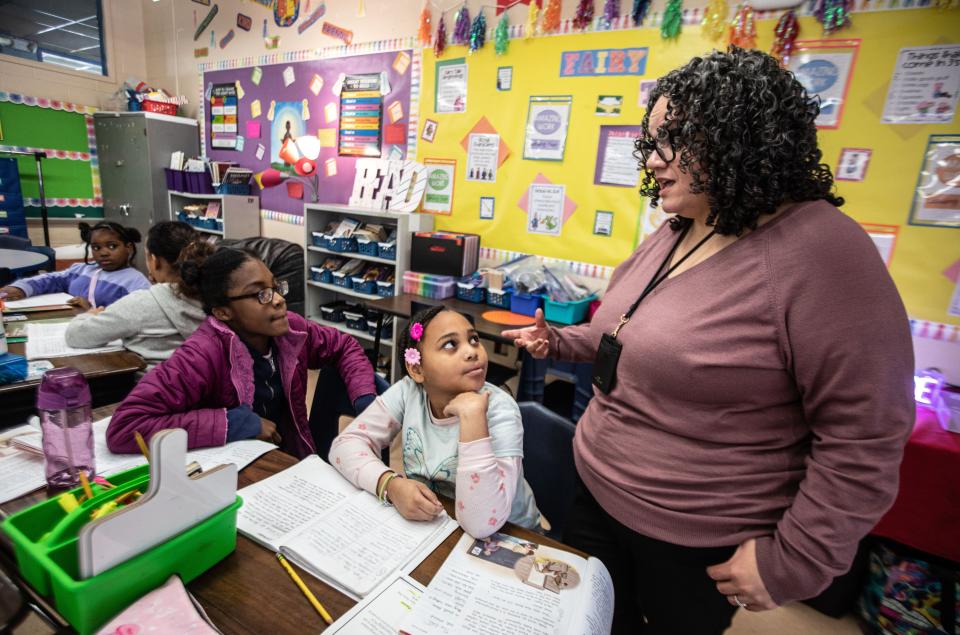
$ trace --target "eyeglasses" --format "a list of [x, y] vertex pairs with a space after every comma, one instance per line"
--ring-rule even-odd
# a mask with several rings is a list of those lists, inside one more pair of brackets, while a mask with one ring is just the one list
[[640, 159], [644, 165], [648, 162], [654, 151], [664, 163], [671, 163], [675, 158], [675, 153], [668, 135], [668, 137], [660, 139], [640, 137], [637, 141], [636, 147], [640, 155]]
[[226, 298], [230, 301], [252, 298], [256, 298], [261, 305], [266, 305], [272, 302], [276, 293], [284, 297], [289, 291], [289, 283], [285, 280], [276, 282], [275, 286], [262, 289], [260, 291]]

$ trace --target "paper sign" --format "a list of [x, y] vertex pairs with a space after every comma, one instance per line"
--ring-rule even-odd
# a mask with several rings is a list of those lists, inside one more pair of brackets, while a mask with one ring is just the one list
[[492, 220], [494, 217], [495, 201], [495, 197], [480, 197], [479, 212], [480, 218], [484, 220]]
[[949, 123], [953, 121], [960, 92], [960, 44], [942, 44], [931, 46], [904, 48], [900, 49], [886, 101], [882, 119], [883, 123], [902, 124], [918, 124]]
[[326, 176], [331, 177], [337, 175], [337, 163], [335, 158], [328, 158], [325, 162], [325, 170]]
[[468, 68], [464, 58], [436, 62], [435, 113], [452, 113], [465, 112], [467, 104], [467, 92]]
[[796, 41], [795, 50], [789, 61], [789, 68], [811, 97], [820, 97], [820, 112], [816, 120], [817, 128], [838, 128], [847, 97], [847, 92], [860, 44], [860, 40], [841, 40], [831, 41]]
[[401, 144], [404, 142], [406, 134], [406, 126], [403, 124], [398, 124], [389, 124], [384, 127], [384, 142], [390, 144]]
[[636, 187], [639, 179], [639, 164], [634, 155], [634, 142], [641, 132], [640, 126], [601, 126], [595, 169], [594, 180], [595, 185], [613, 185], [625, 187]]
[[572, 103], [572, 96], [530, 96], [523, 157], [527, 159], [559, 161], [563, 160]]
[[621, 114], [623, 100], [623, 96], [605, 95], [598, 96], [595, 114], [599, 116], [617, 116]]
[[388, 107], [388, 113], [390, 118], [390, 122], [394, 123], [403, 118], [404, 114], [403, 110], [403, 106], [399, 100], [394, 100]]
[[445, 159], [431, 159], [427, 158], [423, 160], [426, 167], [426, 188], [422, 208], [424, 212], [448, 215], [452, 213], [452, 203], [454, 192], [456, 161]]
[[861, 148], [843, 148], [835, 172], [835, 180], [856, 181], [864, 181], [867, 168], [872, 154], [872, 150]]
[[910, 224], [946, 227], [960, 227], [960, 135], [930, 135], [924, 155], [924, 160], [915, 190], [913, 204], [910, 215]]
[[255, 139], [259, 139], [261, 135], [261, 126], [260, 122], [256, 121], [248, 120], [246, 123], [246, 134], [247, 138]]
[[295, 72], [293, 66], [287, 66], [283, 72], [283, 78], [284, 86], [288, 87], [295, 82]]
[[496, 175], [498, 162], [500, 137], [496, 134], [469, 134], [466, 174], [466, 180], [492, 183], [496, 182]]
[[256, 151], [255, 156], [257, 160], [261, 160], [263, 157], [265, 153], [266, 147], [262, 144], [258, 144], [257, 150]]
[[499, 67], [497, 73], [497, 91], [510, 91], [512, 87], [513, 67]]
[[236, 146], [235, 146], [237, 151], [242, 151], [244, 148], [245, 142], [245, 138], [242, 136], [237, 136], [236, 139]]
[[303, 199], [304, 187], [302, 182], [298, 180], [291, 180], [286, 181], [287, 194], [290, 198], [299, 199]]
[[565, 186], [554, 184], [532, 184], [529, 189], [528, 208], [528, 219], [527, 228], [529, 233], [535, 233], [559, 236], [563, 223], [563, 214], [565, 199]]
[[348, 46], [352, 43], [353, 32], [344, 28], [340, 27], [328, 22], [323, 22], [322, 31], [323, 34], [340, 40]]
[[607, 236], [611, 236], [612, 234], [613, 212], [597, 210], [595, 215], [595, 219], [593, 233], [596, 235]]
[[320, 142], [321, 148], [328, 147], [332, 148], [336, 146], [336, 134], [337, 130], [334, 128], [322, 128], [317, 130], [317, 136]]
[[395, 58], [392, 67], [398, 74], [403, 75], [409, 66], [411, 61], [410, 55], [405, 51], [400, 51]]
[[337, 120], [337, 106], [335, 102], [330, 102], [325, 105], [324, 110], [324, 118], [326, 123], [330, 123]]
[[259, 99], [256, 99], [251, 102], [250, 107], [251, 117], [255, 118], [259, 117], [262, 113], [261, 107], [261, 103]]
[[322, 89], [323, 85], [323, 79], [318, 74], [314, 74], [309, 86], [310, 90], [316, 97]]
[[251, 80], [253, 84], [259, 86], [262, 78], [263, 72], [261, 67], [257, 66], [252, 69], [251, 74]]

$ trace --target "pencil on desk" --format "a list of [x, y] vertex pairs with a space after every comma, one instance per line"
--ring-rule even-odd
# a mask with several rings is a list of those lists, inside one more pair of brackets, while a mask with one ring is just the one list
[[295, 571], [289, 564], [282, 554], [276, 553], [278, 560], [301, 591], [327, 624], [332, 624], [332, 618], [326, 610], [309, 589]]
[[91, 499], [94, 495], [87, 476], [86, 471], [80, 469], [79, 474], [79, 479], [85, 495], [87, 500]]
[[135, 432], [135, 440], [141, 452], [149, 463], [150, 455], [149, 450], [147, 446], [143, 437], [140, 432]]

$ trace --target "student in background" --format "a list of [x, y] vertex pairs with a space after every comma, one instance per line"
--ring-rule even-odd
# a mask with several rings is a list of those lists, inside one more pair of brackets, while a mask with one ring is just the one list
[[306, 413], [307, 370], [336, 365], [356, 410], [361, 412], [375, 397], [374, 370], [356, 339], [335, 329], [318, 325], [286, 310], [284, 295], [288, 290], [286, 281], [277, 281], [263, 262], [250, 252], [222, 247], [202, 262], [184, 259], [179, 270], [183, 286], [201, 298], [207, 318], [197, 331], [166, 361], [155, 367], [143, 378], [116, 411], [106, 432], [108, 447], [115, 452], [136, 452], [135, 431], [148, 438], [157, 431], [170, 428], [185, 428], [190, 448], [217, 446], [235, 440], [257, 438], [277, 443], [284, 451], [302, 458], [316, 452]]
[[[86, 310], [95, 307], [105, 307], [131, 292], [150, 287], [147, 278], [132, 265], [136, 252], [136, 245], [141, 239], [139, 231], [110, 221], [100, 221], [92, 227], [84, 222], [79, 223], [80, 235], [85, 245], [84, 263], [77, 263], [62, 271], [43, 274], [14, 282], [0, 291], [7, 294], [7, 300], [17, 300], [36, 295], [52, 293], [68, 293], [74, 297], [69, 303], [74, 306]], [[91, 252], [94, 257], [95, 263], [87, 262]]]
[[191, 225], [181, 222], [167, 221], [153, 225], [148, 232], [145, 246], [148, 275], [155, 284], [148, 288], [131, 293], [105, 308], [93, 308], [71, 320], [66, 332], [66, 341], [69, 346], [77, 348], [96, 348], [121, 338], [124, 347], [142, 356], [148, 364], [148, 369], [165, 360], [197, 329], [206, 317], [196, 290], [182, 283], [179, 272], [183, 262], [188, 261], [200, 265], [214, 250]]
[[[471, 324], [460, 314], [437, 305], [414, 316], [400, 338], [401, 364], [405, 377], [393, 385], [339, 435], [332, 445], [330, 461], [349, 481], [394, 505], [407, 520], [429, 520], [443, 510], [436, 493], [456, 499], [456, 518], [465, 531], [476, 538], [483, 538], [499, 530], [507, 520], [533, 530], [539, 527], [540, 517], [531, 488], [522, 475], [523, 431], [518, 405], [507, 393], [486, 382], [487, 354]], [[405, 479], [385, 466], [379, 458], [382, 449], [388, 447], [395, 436], [402, 433]]]

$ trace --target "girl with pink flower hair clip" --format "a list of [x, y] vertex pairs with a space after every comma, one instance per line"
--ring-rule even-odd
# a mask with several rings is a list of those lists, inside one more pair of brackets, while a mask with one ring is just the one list
[[[523, 430], [518, 405], [508, 393], [486, 382], [487, 354], [473, 326], [460, 314], [439, 306], [415, 314], [398, 339], [403, 377], [355, 419], [332, 443], [330, 461], [348, 480], [378, 497], [383, 503], [392, 504], [408, 520], [430, 520], [444, 512], [439, 495], [453, 500], [457, 521], [471, 535], [480, 539], [497, 531], [508, 521], [536, 530], [541, 522], [531, 488], [522, 473]], [[399, 433], [403, 443], [403, 475], [391, 470], [378, 457]]]

